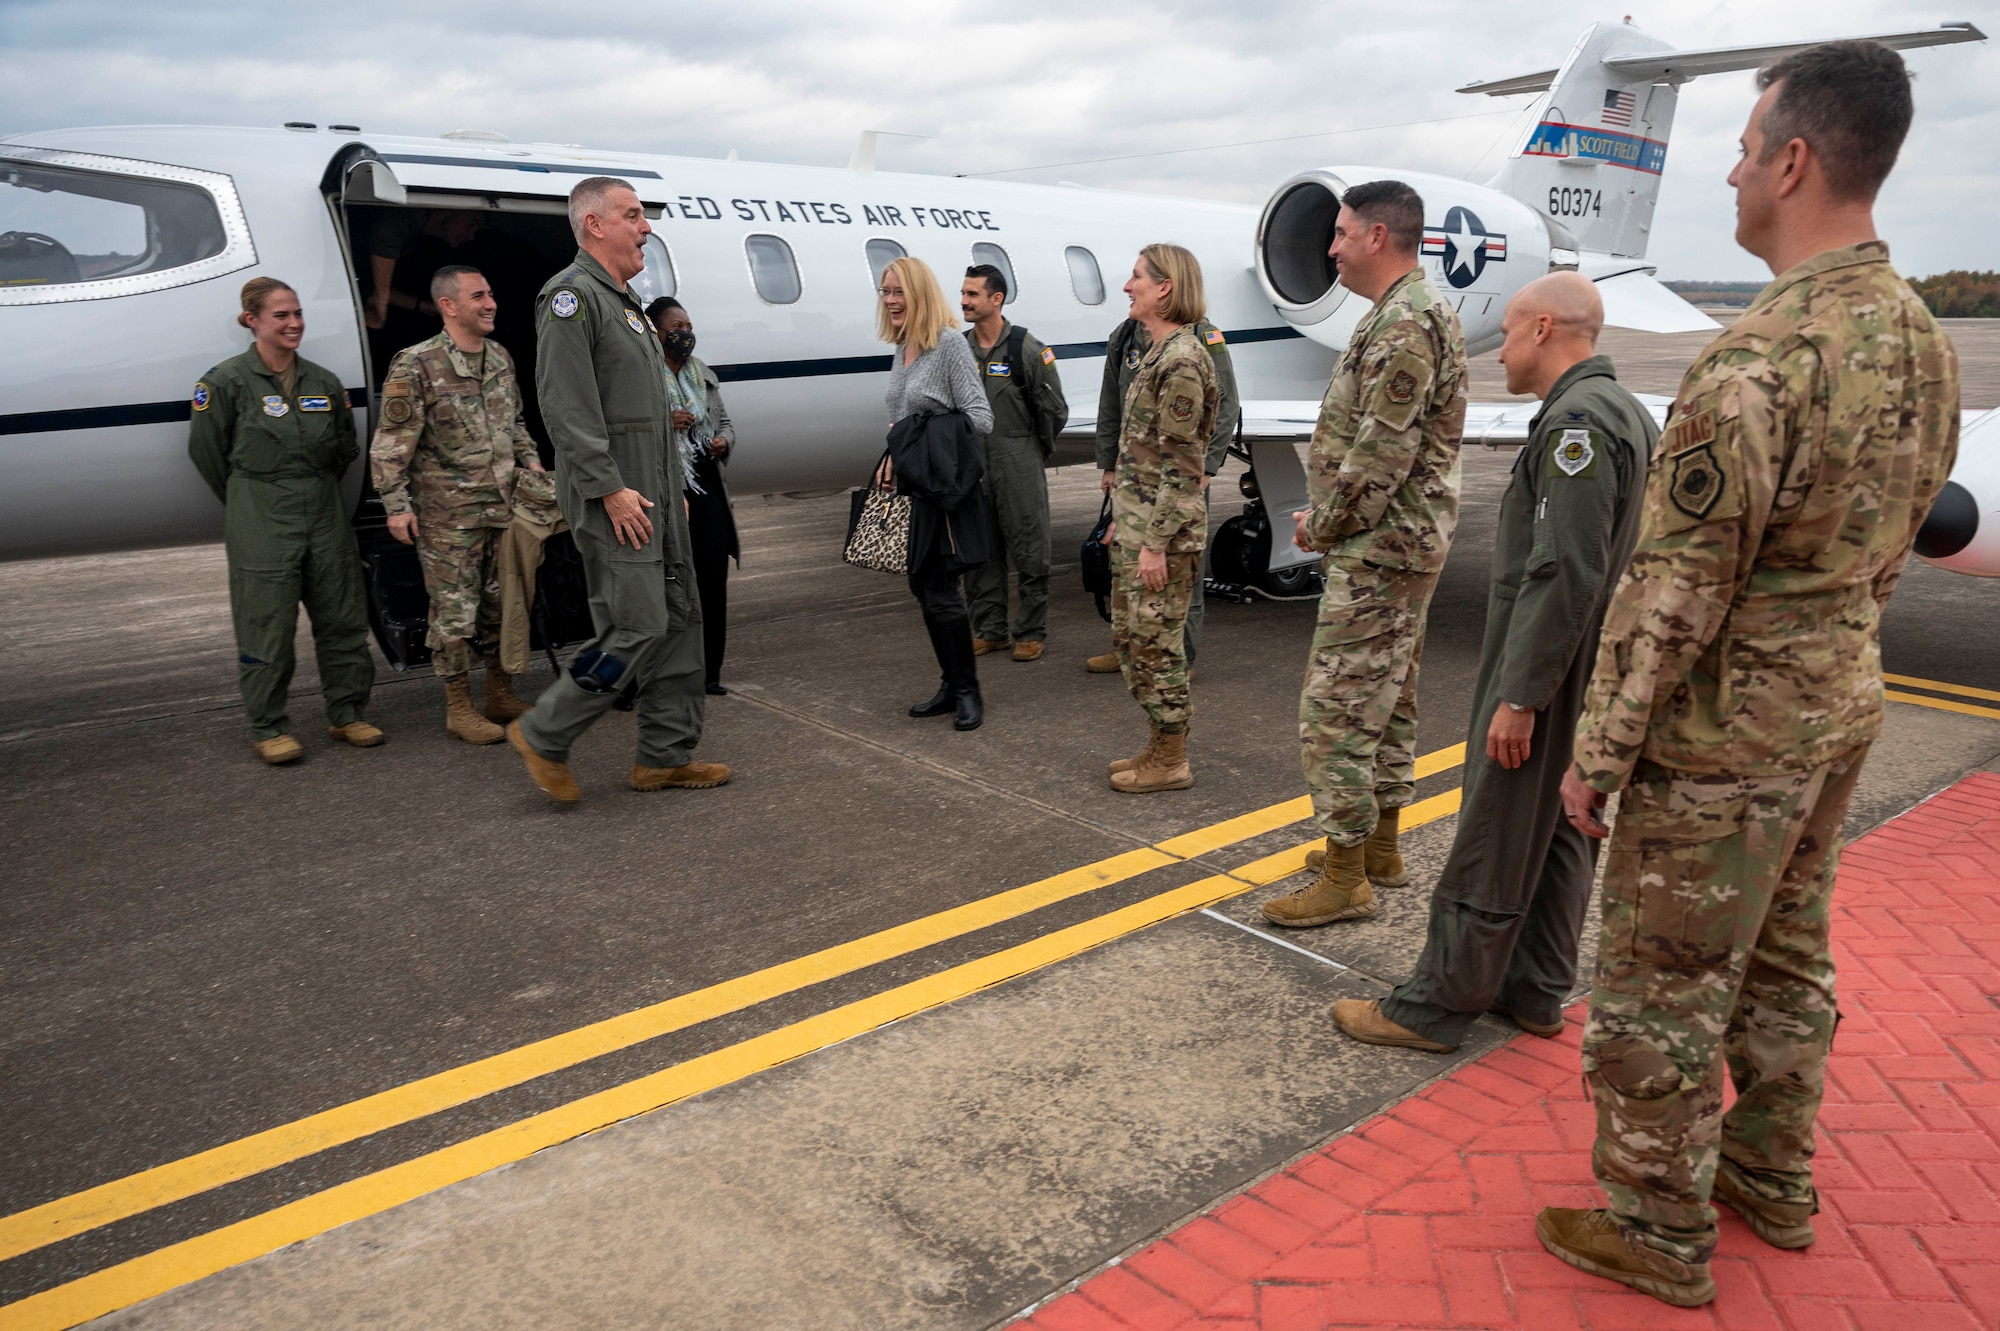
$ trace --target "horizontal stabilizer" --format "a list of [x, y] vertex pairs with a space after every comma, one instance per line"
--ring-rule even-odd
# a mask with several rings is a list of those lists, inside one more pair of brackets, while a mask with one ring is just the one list
[[1596, 280], [1608, 325], [1656, 333], [1676, 333], [1720, 330], [1720, 325], [1644, 271], [1628, 271]]
[[[1791, 53], [1819, 43], [1802, 41], [1776, 44], [1714, 48], [1605, 57], [1603, 64], [1630, 82], [1653, 81], [1666, 78], [1685, 79], [1703, 75], [1758, 68]], [[1985, 40], [1985, 34], [1970, 22], [1951, 22], [1934, 28], [1865, 35], [1852, 40], [1871, 40], [1898, 50]]]
[[[1686, 50], [1651, 51], [1627, 55], [1606, 55], [1601, 62], [1616, 84], [1638, 84], [1667, 80], [1682, 81], [1703, 75], [1752, 69], [1819, 42], [1798, 41], [1785, 43]], [[1872, 40], [1898, 50], [1985, 40], [1985, 34], [1971, 22], [1958, 21], [1932, 28], [1866, 35], [1856, 40]], [[1549, 69], [1503, 79], [1473, 82], [1458, 88], [1459, 93], [1504, 96], [1548, 90], [1561, 70]]]

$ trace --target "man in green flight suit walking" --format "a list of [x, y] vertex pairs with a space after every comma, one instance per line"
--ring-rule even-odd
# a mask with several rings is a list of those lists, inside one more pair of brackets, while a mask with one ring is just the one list
[[[994, 429], [983, 438], [985, 466], [983, 480], [994, 541], [989, 561], [964, 576], [973, 622], [975, 656], [1011, 647], [1014, 660], [1026, 662], [1040, 659], [1046, 635], [1050, 559], [1050, 512], [1045, 466], [1069, 413], [1052, 351], [1025, 329], [1010, 323], [1001, 312], [1008, 294], [1007, 276], [994, 264], [969, 267], [961, 289], [961, 308], [968, 326], [965, 334], [994, 416]], [[1010, 560], [1018, 577], [1018, 612], [1009, 634], [1007, 570]]]
[[351, 411], [338, 376], [296, 354], [305, 326], [301, 303], [289, 285], [261, 276], [242, 287], [240, 321], [256, 338], [251, 349], [210, 369], [196, 385], [191, 400], [190, 458], [225, 507], [225, 539], [241, 693], [258, 756], [271, 765], [295, 762], [305, 751], [292, 734], [285, 704], [295, 664], [293, 644], [301, 602], [311, 622], [330, 735], [359, 748], [380, 745], [385, 735], [362, 717], [374, 679], [359, 549], [341, 497], [340, 476], [360, 453]]
[[1572, 271], [1541, 277], [1518, 293], [1505, 311], [1502, 354], [1509, 393], [1533, 393], [1543, 401], [1501, 501], [1481, 658], [1474, 696], [1458, 832], [1431, 899], [1427, 943], [1411, 975], [1385, 999], [1336, 1001], [1335, 1019], [1349, 1036], [1368, 1043], [1443, 1052], [1456, 1047], [1478, 1017], [1496, 1004], [1532, 1033], [1550, 1038], [1562, 1031], [1596, 864], [1596, 845], [1564, 818], [1560, 790], [1592, 670], [1603, 613], [1638, 535], [1645, 473], [1658, 430], [1648, 410], [1617, 383], [1609, 358], [1594, 354], [1604, 309], [1594, 283]]
[[622, 703], [637, 710], [640, 746], [629, 780], [633, 790], [718, 787], [731, 776], [727, 765], [693, 760], [704, 721], [704, 661], [700, 603], [695, 589], [679, 452], [672, 445], [671, 411], [658, 342], [627, 282], [644, 270], [644, 242], [652, 230], [629, 182], [593, 176], [573, 187], [568, 210], [580, 252], [542, 290], [537, 299], [539, 403], [555, 454], [558, 501], [582, 557], [596, 635], [506, 734], [539, 787], [561, 803], [582, 798], [567, 763], [571, 747], [605, 712]]

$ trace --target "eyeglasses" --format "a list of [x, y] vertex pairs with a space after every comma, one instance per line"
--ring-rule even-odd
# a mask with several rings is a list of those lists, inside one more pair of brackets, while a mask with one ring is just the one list
[[882, 297], [887, 298], [892, 296], [901, 297], [905, 294], [903, 290], [899, 289], [893, 290], [885, 287], [877, 288], [877, 294]]

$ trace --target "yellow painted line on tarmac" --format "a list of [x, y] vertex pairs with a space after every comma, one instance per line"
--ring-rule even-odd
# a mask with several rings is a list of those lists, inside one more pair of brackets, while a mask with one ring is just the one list
[[2000, 720], [2000, 709], [1985, 707], [1953, 700], [1928, 697], [1894, 690], [1885, 690], [1885, 698], [1890, 701], [1906, 703], [1944, 711], [1996, 720]]
[[[1310, 802], [1302, 797], [1001, 893], [417, 1080], [0, 1218], [0, 1261], [429, 1115], [536, 1078], [1008, 920], [1061, 901], [1272, 831], [1310, 815]], [[1462, 744], [1418, 758], [1419, 778], [1462, 763]]]
[[[74, 1280], [0, 1308], [0, 1319], [9, 1331], [57, 1331], [120, 1309], [337, 1227], [375, 1214], [584, 1134], [744, 1078], [901, 1019], [1040, 969], [1179, 914], [1194, 911], [1297, 872], [1316, 839], [1064, 929], [868, 997], [671, 1067]], [[1458, 811], [1461, 791], [1455, 789], [1409, 806], [1402, 826], [1413, 828]]]
[[1889, 673], [1885, 673], [1883, 677], [1886, 683], [2000, 702], [2000, 691], [1986, 689]]

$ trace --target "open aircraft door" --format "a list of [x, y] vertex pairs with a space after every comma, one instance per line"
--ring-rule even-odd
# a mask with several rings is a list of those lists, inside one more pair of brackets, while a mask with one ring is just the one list
[[[575, 252], [567, 221], [567, 194], [575, 180], [621, 168], [557, 162], [521, 164], [529, 150], [467, 146], [466, 156], [383, 152], [355, 142], [331, 160], [322, 184], [346, 256], [370, 399], [364, 425], [372, 433], [383, 379], [396, 352], [436, 333], [442, 325], [428, 305], [428, 274], [444, 263], [467, 263], [488, 276], [503, 310], [494, 337], [513, 355], [529, 426], [546, 466], [553, 463], [534, 395], [533, 295]], [[386, 658], [399, 671], [429, 663], [429, 600], [416, 552], [389, 534], [380, 500], [363, 474], [353, 520], [367, 578], [371, 626]], [[532, 643], [549, 654], [593, 635], [580, 557], [566, 531], [548, 540], [536, 582]], [[374, 299], [380, 282], [392, 283], [395, 303], [385, 315]], [[634, 174], [660, 180], [655, 172], [633, 170]]]

